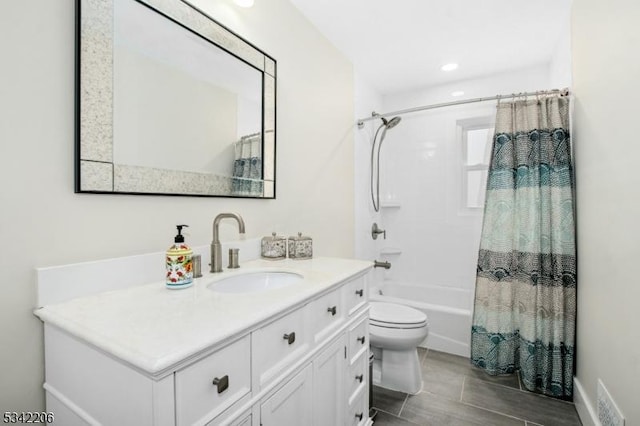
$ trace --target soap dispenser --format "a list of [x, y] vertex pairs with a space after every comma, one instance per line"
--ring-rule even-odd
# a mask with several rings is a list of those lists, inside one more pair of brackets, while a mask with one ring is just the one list
[[172, 289], [180, 289], [190, 287], [193, 283], [193, 274], [192, 259], [193, 251], [184, 243], [184, 237], [181, 233], [183, 228], [189, 225], [177, 225], [177, 234], [174, 239], [174, 244], [166, 251], [166, 287]]

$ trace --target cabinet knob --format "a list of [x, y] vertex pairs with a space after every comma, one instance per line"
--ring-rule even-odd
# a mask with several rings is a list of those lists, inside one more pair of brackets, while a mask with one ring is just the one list
[[219, 394], [223, 392], [228, 388], [229, 384], [229, 379], [228, 375], [226, 375], [220, 378], [216, 377], [215, 377], [212, 382], [213, 385], [217, 386], [217, 391]]
[[359, 383], [362, 383], [363, 381], [364, 376], [362, 373], [361, 375], [357, 375], [356, 374], [355, 379], [359, 381]]
[[335, 316], [337, 312], [337, 306], [335, 306], [327, 308], [327, 312], [328, 312], [332, 314], [332, 316]]
[[364, 290], [362, 289], [358, 289], [360, 290], [356, 290], [355, 293], [357, 295], [361, 297], [363, 296], [364, 292]]
[[362, 412], [360, 413], [355, 414], [355, 416], [360, 422], [363, 418], [363, 414]]
[[288, 334], [284, 334], [283, 339], [288, 341], [289, 346], [295, 342], [295, 332], [292, 332]]
[[358, 337], [357, 339], [360, 343], [364, 345], [365, 341], [365, 336], [360, 336], [362, 337]]

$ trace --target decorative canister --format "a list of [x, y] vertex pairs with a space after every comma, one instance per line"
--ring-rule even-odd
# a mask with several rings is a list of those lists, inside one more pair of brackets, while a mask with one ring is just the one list
[[308, 259], [312, 258], [312, 243], [313, 245], [312, 238], [307, 236], [303, 236], [301, 232], [297, 234], [299, 235], [290, 237], [289, 236], [288, 243], [289, 258], [294, 259]]
[[262, 258], [273, 260], [278, 260], [286, 258], [286, 241], [285, 237], [277, 236], [274, 231], [271, 236], [267, 236], [262, 238], [261, 245], [261, 254]]

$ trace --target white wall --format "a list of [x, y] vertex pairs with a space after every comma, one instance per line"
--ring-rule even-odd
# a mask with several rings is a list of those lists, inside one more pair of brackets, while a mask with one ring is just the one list
[[585, 401], [595, 407], [597, 379], [601, 379], [622, 411], [629, 426], [640, 424], [640, 331], [640, 288], [637, 269], [640, 247], [638, 243], [640, 210], [640, 176], [637, 171], [640, 148], [635, 125], [638, 119], [637, 101], [640, 97], [640, 56], [636, 53], [640, 42], [640, 29], [636, 20], [640, 15], [640, 4], [632, 0], [617, 0], [606, 2], [595, 0], [574, 0], [572, 15], [573, 84], [575, 97], [574, 112], [574, 145], [577, 196], [578, 270], [577, 377], [586, 394]]
[[[212, 218], [220, 212], [236, 211], [244, 216], [248, 238], [269, 235], [273, 231], [290, 236], [299, 231], [314, 237], [314, 255], [353, 256], [353, 131], [354, 125], [353, 66], [285, 0], [258, 1], [253, 9], [235, 9], [229, 1], [201, 1], [222, 23], [251, 41], [278, 60], [277, 145], [277, 200], [73, 194], [74, 111], [74, 0], [26, 0], [5, 2], [0, 5], [0, 49], [3, 53], [0, 93], [0, 129], [2, 200], [0, 212], [0, 239], [4, 245], [0, 265], [3, 275], [0, 285], [0, 411], [43, 411], [43, 368], [42, 325], [32, 313], [36, 303], [34, 268], [163, 250], [171, 243], [176, 223], [190, 224], [187, 240], [196, 246], [210, 243]], [[221, 227], [221, 240], [237, 238], [236, 223], [224, 221]]]
[[549, 65], [549, 88], [560, 89], [571, 87], [572, 80], [571, 43], [571, 33], [570, 16], [566, 16], [566, 20], [567, 24], [564, 28], [553, 52]]

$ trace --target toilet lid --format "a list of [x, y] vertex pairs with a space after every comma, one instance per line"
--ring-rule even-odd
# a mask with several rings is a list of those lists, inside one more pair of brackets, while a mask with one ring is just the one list
[[397, 325], [402, 324], [415, 326], [416, 325], [424, 325], [427, 321], [427, 316], [425, 313], [410, 307], [398, 304], [382, 302], [370, 302], [370, 322], [373, 324], [378, 324], [382, 325], [387, 324]]

